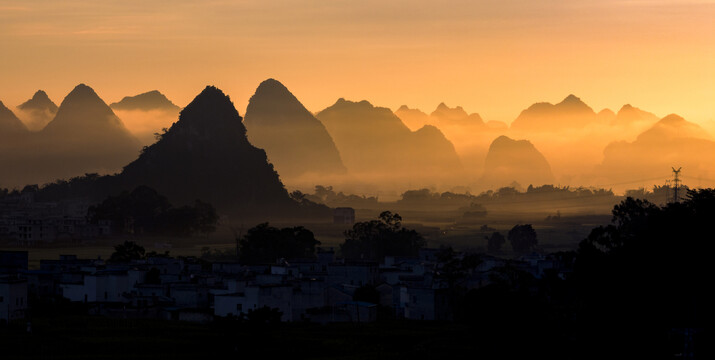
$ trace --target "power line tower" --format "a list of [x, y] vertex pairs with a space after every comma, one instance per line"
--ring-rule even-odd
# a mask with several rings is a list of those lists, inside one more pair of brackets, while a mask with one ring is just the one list
[[674, 191], [673, 202], [675, 203], [679, 201], [678, 193], [680, 184], [679, 174], [682, 168], [683, 167], [680, 167], [676, 170], [673, 166], [672, 169], [674, 176], [673, 182], [674, 186]]

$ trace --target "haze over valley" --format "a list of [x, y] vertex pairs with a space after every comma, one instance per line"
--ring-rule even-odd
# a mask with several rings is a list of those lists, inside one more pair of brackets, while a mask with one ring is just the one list
[[[376, 196], [382, 201], [394, 201], [407, 190], [422, 189], [476, 194], [509, 186], [517, 188], [546, 185], [609, 189], [621, 195], [625, 190], [661, 186], [671, 177], [670, 167], [683, 167], [683, 176], [690, 187], [712, 186], [715, 141], [703, 127], [674, 114], [659, 116], [626, 103], [617, 111], [606, 109], [596, 111], [575, 95], [568, 95], [558, 103], [536, 102], [523, 109], [510, 125], [482, 118], [478, 113], [468, 113], [460, 106], [450, 107], [441, 103], [430, 113], [404, 105], [395, 110], [374, 105], [367, 100], [338, 99], [333, 105], [321, 110], [307, 110], [290, 90], [276, 79], [268, 79], [260, 84], [248, 104], [244, 118], [236, 118], [252, 145], [264, 150], [268, 161], [287, 190], [309, 193], [319, 184], [359, 196]], [[42, 185], [91, 173], [109, 175], [120, 172], [157, 141], [178, 121], [181, 109], [157, 90], [126, 97], [109, 105], [89, 86], [80, 84], [57, 105], [40, 89], [24, 104], [0, 107], [2, 146], [0, 166], [9, 170], [1, 180], [0, 186], [12, 189], [34, 184]], [[232, 151], [214, 154], [217, 162], [230, 158]], [[200, 129], [188, 138], [197, 139], [208, 123], [199, 123]], [[166, 159], [182, 157], [177, 153], [166, 153]], [[186, 163], [187, 171], [198, 164]], [[213, 134], [206, 141], [217, 141]]]

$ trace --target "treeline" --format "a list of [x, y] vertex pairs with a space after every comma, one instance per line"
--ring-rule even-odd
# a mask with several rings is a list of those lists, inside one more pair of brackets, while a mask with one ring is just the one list
[[129, 192], [124, 192], [117, 196], [110, 196], [102, 202], [88, 209], [88, 217], [91, 223], [97, 223], [104, 220], [111, 221], [112, 230], [113, 234], [134, 234], [187, 236], [197, 234], [206, 234], [214, 231], [219, 217], [212, 205], [198, 200], [191, 205], [175, 207], [163, 196], [153, 189], [145, 186], [140, 186]]
[[343, 207], [370, 208], [378, 206], [378, 198], [373, 196], [369, 197], [350, 194], [345, 194], [342, 192], [335, 192], [332, 186], [315, 185], [314, 194], [304, 194], [306, 199], [317, 203], [324, 204], [331, 207]]
[[[557, 357], [572, 358], [574, 354], [603, 357], [615, 355], [642, 358], [669, 358], [697, 348], [698, 357], [708, 358], [712, 352], [713, 336], [712, 329], [714, 296], [708, 285], [715, 274], [710, 263], [710, 240], [715, 234], [712, 222], [715, 217], [715, 189], [689, 191], [683, 201], [658, 206], [646, 200], [627, 198], [613, 207], [611, 223], [593, 229], [574, 251], [549, 254], [557, 265], [538, 276], [527, 270], [517, 260], [503, 260], [503, 265], [491, 269], [488, 284], [477, 288], [467, 288], [468, 281], [487, 257], [480, 254], [460, 254], [447, 247], [439, 251], [435, 277], [450, 285], [444, 289], [453, 320], [471, 327], [476, 334], [490, 340], [488, 352], [516, 351], [509, 346], [519, 345], [524, 352], [549, 353]], [[399, 215], [384, 211], [378, 219], [359, 223], [345, 233], [345, 241], [340, 248], [343, 258], [381, 261], [387, 255], [415, 255], [425, 243], [419, 233], [402, 227]], [[247, 251], [262, 242], [272, 249], [279, 249], [274, 244], [296, 237], [296, 229], [273, 229], [261, 224], [243, 239], [240, 251]], [[515, 251], [529, 252], [536, 244], [536, 236], [530, 225], [516, 225], [507, 236]], [[304, 256], [311, 254], [317, 241], [308, 236], [301, 241], [291, 240], [298, 247], [297, 254]], [[264, 242], [257, 232], [284, 234], [284, 240]], [[507, 239], [496, 232], [490, 239], [490, 247], [498, 249]], [[293, 249], [262, 256], [261, 260], [273, 259], [297, 251]], [[361, 293], [375, 295], [374, 290], [362, 289]]]

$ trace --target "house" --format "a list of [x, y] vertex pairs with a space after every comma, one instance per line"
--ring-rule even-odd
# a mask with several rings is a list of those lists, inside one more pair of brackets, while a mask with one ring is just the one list
[[249, 310], [253, 310], [264, 307], [272, 308], [276, 308], [282, 313], [281, 317], [281, 321], [289, 321], [293, 320], [292, 302], [293, 300], [293, 287], [290, 285], [252, 285], [245, 287], [244, 293], [236, 293], [220, 295], [216, 295], [214, 299], [214, 314], [217, 316], [239, 316], [242, 314], [247, 314]]
[[0, 251], [0, 274], [16, 274], [21, 271], [25, 271], [28, 270], [28, 251]]
[[358, 286], [369, 285], [373, 285], [379, 282], [378, 262], [364, 261], [348, 261], [350, 262], [338, 263], [333, 263], [328, 266], [328, 284], [344, 284]]
[[119, 270], [102, 270], [84, 276], [82, 283], [60, 284], [62, 296], [72, 301], [89, 303], [100, 302], [125, 302], [127, 301], [123, 294], [130, 292], [134, 285], [130, 280], [127, 272]]
[[173, 299], [176, 307], [181, 308], [190, 308], [195, 309], [204, 308], [208, 308], [209, 303], [208, 288], [202, 285], [187, 283], [172, 283], [169, 288], [169, 297]]
[[335, 317], [334, 321], [343, 320], [341, 321], [356, 322], [374, 322], [377, 318], [377, 305], [369, 302], [353, 301], [347, 301], [338, 303], [333, 306], [333, 313]]
[[404, 310], [404, 318], [414, 320], [451, 320], [451, 313], [448, 298], [448, 289], [436, 289], [424, 287], [414, 287], [402, 286], [400, 289], [400, 300], [401, 306]]
[[14, 320], [25, 318], [25, 313], [27, 309], [27, 300], [28, 296], [27, 287], [27, 281], [24, 279], [12, 276], [8, 276], [4, 277], [0, 277], [0, 322], [8, 322]]

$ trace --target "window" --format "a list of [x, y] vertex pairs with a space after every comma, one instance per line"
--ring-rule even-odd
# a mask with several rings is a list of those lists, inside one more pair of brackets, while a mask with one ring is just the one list
[[236, 305], [236, 308], [238, 312], [242, 312], [242, 303], [241, 305], [240, 303]]
[[0, 296], [0, 303], [4, 302], [4, 297], [2, 296]]

